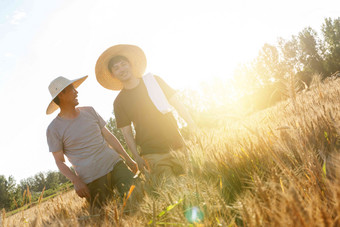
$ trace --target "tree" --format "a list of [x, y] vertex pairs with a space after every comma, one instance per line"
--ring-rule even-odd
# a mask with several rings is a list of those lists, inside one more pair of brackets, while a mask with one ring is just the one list
[[126, 150], [128, 149], [128, 148], [123, 135], [121, 131], [121, 130], [118, 129], [116, 125], [116, 119], [112, 117], [108, 120], [108, 121], [106, 126], [111, 133], [116, 136], [116, 137]]
[[291, 40], [284, 40], [283, 38], [279, 38], [278, 41], [278, 47], [281, 53], [281, 61], [282, 67], [284, 72], [289, 73], [296, 73], [300, 71], [302, 71], [302, 66], [300, 62], [299, 61], [300, 56], [298, 55], [300, 54], [297, 50], [299, 49], [299, 45], [298, 40], [296, 36], [292, 36]]
[[302, 66], [302, 70], [298, 73], [301, 79], [308, 84], [311, 82], [311, 77], [315, 74], [323, 74], [324, 72], [323, 64], [323, 60], [321, 56], [320, 57], [321, 49], [319, 48], [320, 42], [317, 37], [317, 34], [312, 28], [308, 27], [301, 31], [298, 36], [299, 40], [299, 48], [295, 51], [299, 52], [298, 57], [299, 55], [299, 61]]
[[22, 191], [26, 190], [28, 186], [31, 189], [29, 190], [33, 189], [35, 182], [34, 178], [32, 177], [28, 177], [28, 178], [21, 180], [19, 186], [17, 187], [20, 187]]
[[269, 44], [265, 44], [262, 48], [258, 56], [255, 61], [254, 68], [255, 66], [255, 71], [258, 76], [261, 80], [263, 84], [266, 84], [279, 79], [284, 75], [284, 73], [280, 59], [279, 50], [274, 46]]
[[31, 190], [37, 192], [41, 192], [46, 185], [46, 179], [44, 173], [40, 172], [38, 173], [34, 176], [34, 184]]
[[322, 26], [322, 32], [324, 40], [324, 42], [323, 49], [324, 47], [323, 56], [324, 54], [327, 75], [330, 75], [340, 70], [340, 17], [337, 17], [339, 18], [333, 20], [330, 18], [326, 18], [324, 23]]
[[57, 188], [60, 183], [61, 183], [59, 179], [59, 173], [54, 171], [50, 171], [47, 173], [46, 180], [46, 189], [53, 189]]
[[[63, 184], [71, 181], [61, 173], [62, 172], [57, 171], [59, 181], [59, 185], [60, 183]], [[69, 168], [74, 172], [74, 171], [73, 167]]]
[[7, 180], [5, 177], [6, 176], [0, 175], [0, 209], [5, 208], [5, 209], [9, 209], [11, 205], [12, 197], [12, 193], [14, 192], [15, 188], [15, 181], [13, 177], [11, 176], [9, 176]]

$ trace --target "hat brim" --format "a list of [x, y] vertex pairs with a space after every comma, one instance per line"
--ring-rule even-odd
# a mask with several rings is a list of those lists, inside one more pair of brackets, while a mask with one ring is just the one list
[[74, 80], [69, 81], [71, 82], [70, 83], [65, 84], [64, 88], [60, 90], [61, 91], [53, 96], [55, 97], [52, 97], [52, 101], [50, 102], [46, 111], [46, 114], [51, 114], [59, 108], [59, 106], [53, 101], [56, 96], [63, 90], [68, 86], [71, 84], [72, 84], [74, 88], [77, 88], [87, 79], [88, 75], [85, 76]]
[[123, 88], [123, 84], [118, 79], [114, 78], [108, 68], [108, 64], [112, 57], [118, 56], [122, 56], [126, 57], [131, 65], [132, 70], [135, 77], [140, 78], [142, 77], [145, 71], [147, 63], [146, 57], [142, 49], [137, 46], [133, 45], [124, 44], [120, 44], [111, 47], [104, 51], [98, 59], [96, 63], [95, 70], [96, 78], [99, 83], [105, 88], [112, 90], [120, 90]]

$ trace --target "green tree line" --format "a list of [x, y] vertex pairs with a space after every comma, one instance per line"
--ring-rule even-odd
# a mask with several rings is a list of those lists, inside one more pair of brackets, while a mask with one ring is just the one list
[[58, 171], [50, 171], [46, 173], [40, 172], [31, 177], [21, 180], [19, 184], [17, 184], [13, 176], [9, 176], [7, 179], [4, 175], [0, 175], [0, 210], [4, 208], [7, 212], [18, 208], [26, 204], [29, 202], [33, 202], [39, 198], [44, 189], [44, 196], [47, 196], [51, 194], [55, 193], [55, 190], [65, 183], [70, 181]]
[[297, 91], [308, 87], [310, 84], [314, 75], [321, 75], [321, 80], [332, 75], [337, 75], [340, 70], [340, 17], [334, 19], [326, 17], [319, 33], [310, 27], [304, 29], [296, 35], [287, 40], [279, 37], [276, 44], [264, 44], [258, 55], [252, 62], [241, 65], [235, 70], [234, 77], [235, 78], [234, 85], [241, 94], [246, 105], [248, 106], [252, 103], [256, 105], [255, 109], [262, 109], [289, 96], [289, 90], [294, 89]]

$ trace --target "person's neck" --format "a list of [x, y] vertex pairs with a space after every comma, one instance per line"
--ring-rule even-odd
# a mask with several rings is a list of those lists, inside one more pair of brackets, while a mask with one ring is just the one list
[[79, 116], [79, 111], [75, 106], [69, 107], [65, 106], [61, 106], [60, 108], [61, 110], [59, 114], [57, 115], [60, 117], [64, 119], [74, 119]]
[[122, 82], [123, 84], [124, 89], [132, 89], [138, 86], [140, 81], [140, 79], [138, 78], [133, 77], [133, 78], [130, 79], [130, 80]]

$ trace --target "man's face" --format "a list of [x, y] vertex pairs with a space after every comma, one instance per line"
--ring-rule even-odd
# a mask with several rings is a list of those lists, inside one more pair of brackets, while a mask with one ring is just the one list
[[78, 91], [74, 88], [72, 84], [68, 86], [59, 94], [59, 97], [60, 103], [63, 103], [76, 106], [79, 104], [77, 98]]
[[124, 60], [121, 60], [116, 63], [115, 62], [111, 68], [112, 76], [123, 82], [123, 81], [127, 81], [133, 77], [132, 69], [130, 63]]

